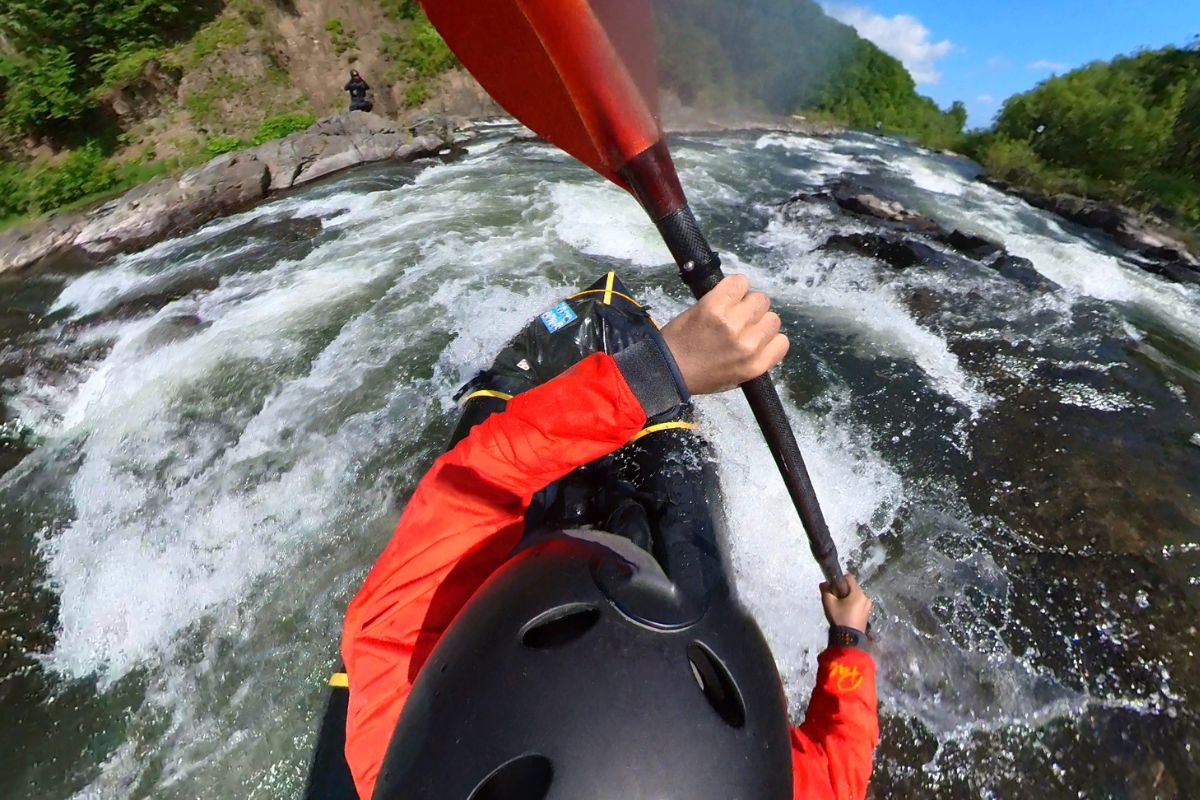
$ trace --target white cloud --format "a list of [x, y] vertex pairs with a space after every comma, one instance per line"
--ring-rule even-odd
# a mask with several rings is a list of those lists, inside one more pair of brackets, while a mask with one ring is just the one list
[[1038, 60], [1028, 65], [1028, 70], [1041, 71], [1062, 72], [1066, 70], [1069, 65], [1059, 62], [1054, 62], [1046, 60]]
[[1011, 60], [1000, 56], [992, 56], [987, 60], [987, 65], [990, 69], [997, 70], [1005, 70], [1010, 69], [1014, 66]]
[[825, 5], [826, 12], [836, 19], [855, 28], [859, 34], [902, 62], [918, 84], [936, 84], [941, 77], [935, 66], [937, 61], [945, 57], [956, 49], [948, 39], [935, 43], [930, 40], [930, 31], [914, 17], [903, 14], [888, 18], [860, 6], [848, 5]]
[[992, 95], [986, 94], [977, 97], [976, 102], [982, 105], [994, 105], [996, 102], [995, 98]]

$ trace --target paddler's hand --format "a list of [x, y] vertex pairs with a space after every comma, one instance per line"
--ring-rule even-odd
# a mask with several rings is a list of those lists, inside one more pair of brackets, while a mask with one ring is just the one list
[[666, 326], [662, 334], [678, 366], [689, 392], [694, 395], [709, 394], [728, 390], [762, 375], [782, 361], [791, 345], [782, 333], [780, 316], [770, 310], [770, 300], [765, 294], [750, 291], [750, 280], [743, 275], [730, 275], [723, 280], [697, 303]]
[[823, 582], [820, 586], [822, 602], [829, 625], [851, 628], [859, 632], [866, 632], [872, 603], [863, 591], [853, 575], [847, 574], [845, 577], [850, 589], [849, 594], [844, 598], [840, 598], [835, 594], [831, 585]]

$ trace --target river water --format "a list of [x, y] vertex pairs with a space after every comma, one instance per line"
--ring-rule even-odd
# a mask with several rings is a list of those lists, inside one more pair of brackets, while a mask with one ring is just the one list
[[[385, 542], [415, 482], [439, 452], [456, 415], [450, 394], [531, 317], [611, 268], [664, 320], [686, 306], [668, 254], [631, 200], [555, 151], [501, 126], [483, 129], [457, 162], [365, 167], [82, 275], [46, 276], [7, 286], [0, 323], [4, 477], [0, 481], [0, 796], [20, 798], [282, 798], [301, 791], [345, 606]], [[676, 139], [674, 147], [686, 187], [730, 270], [744, 272], [773, 296], [795, 346], [777, 376], [841, 551], [875, 600], [883, 732], [873, 797], [1188, 797], [1200, 794], [1200, 679], [1194, 658], [1200, 573], [1200, 292], [1142, 272], [1104, 241], [973, 181], [972, 165], [862, 134], [823, 139], [757, 133]], [[719, 453], [739, 591], [758, 616], [776, 654], [796, 714], [803, 712], [824, 630], [816, 589], [819, 575], [743, 399], [737, 394], [700, 400], [702, 424]], [[847, 173], [943, 223], [1001, 241], [1035, 270], [1003, 274], [962, 256], [900, 272], [866, 257], [818, 250], [828, 236], [871, 228], [819, 203], [781, 211], [780, 203]]]

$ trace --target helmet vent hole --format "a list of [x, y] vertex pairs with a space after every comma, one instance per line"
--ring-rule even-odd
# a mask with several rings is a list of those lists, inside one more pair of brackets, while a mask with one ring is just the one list
[[734, 728], [742, 728], [745, 722], [745, 708], [743, 700], [729, 672], [717, 657], [706, 648], [698, 643], [691, 643], [686, 650], [693, 675], [700, 689], [709, 703], [726, 724]]
[[548, 795], [553, 777], [553, 767], [550, 760], [540, 755], [532, 754], [519, 757], [505, 764], [491, 774], [471, 793], [469, 800], [543, 800]]
[[599, 621], [600, 611], [593, 606], [582, 604], [574, 604], [550, 610], [540, 615], [526, 625], [521, 634], [521, 641], [525, 646], [535, 649], [550, 649], [562, 647], [582, 637]]

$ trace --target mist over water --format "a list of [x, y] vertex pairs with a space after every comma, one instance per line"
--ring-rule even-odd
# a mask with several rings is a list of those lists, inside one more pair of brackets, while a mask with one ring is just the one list
[[[5, 707], [0, 795], [51, 798], [295, 797], [302, 788], [345, 607], [385, 543], [414, 484], [441, 451], [456, 414], [450, 395], [533, 316], [613, 268], [662, 323], [687, 304], [666, 250], [633, 201], [544, 144], [509, 141], [516, 128], [488, 128], [457, 163], [364, 168], [82, 275], [41, 278], [12, 293], [13, 317], [0, 353], [6, 436], [31, 452], [0, 480], [0, 701]], [[771, 294], [794, 344], [777, 378], [840, 550], [875, 600], [883, 739], [876, 767], [875, 797], [1186, 797], [1200, 790], [1196, 612], [1200, 594], [1200, 292], [1144, 273], [1108, 244], [974, 181], [970, 165], [870, 136], [730, 135], [680, 138], [673, 145], [684, 182], [727, 265]], [[796, 717], [802, 715], [826, 633], [803, 533], [740, 394], [699, 400], [701, 422], [719, 457], [737, 587], [771, 641]], [[944, 224], [992, 237], [1031, 262], [1042, 281], [1022, 283], [951, 252], [947, 264], [896, 271], [872, 259], [819, 250], [829, 235], [871, 228], [819, 203], [779, 208], [793, 193], [812, 190], [850, 173]]]

